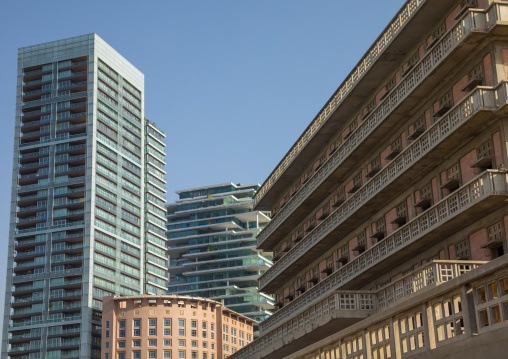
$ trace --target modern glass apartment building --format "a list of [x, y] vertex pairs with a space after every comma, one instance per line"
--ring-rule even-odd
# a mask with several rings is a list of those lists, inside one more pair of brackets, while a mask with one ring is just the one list
[[254, 211], [252, 207], [252, 198], [260, 185], [246, 185], [227, 183], [218, 185], [202, 187], [178, 191], [179, 200], [167, 206], [167, 232], [170, 260], [170, 280], [168, 293], [204, 297], [219, 301], [232, 310], [261, 322], [270, 315], [273, 308], [273, 298], [258, 291], [257, 280], [271, 265], [271, 254], [257, 250], [255, 244], [255, 237], [269, 221], [269, 217], [263, 211]]
[[167, 266], [164, 230], [164, 134], [144, 119], [144, 75], [95, 34], [91, 34], [19, 49], [18, 60], [14, 153], [6, 294], [2, 346], [2, 358], [36, 359], [41, 358], [100, 358], [100, 349], [102, 297], [106, 295], [136, 295], [146, 292], [157, 293], [166, 289], [162, 280], [166, 275]]

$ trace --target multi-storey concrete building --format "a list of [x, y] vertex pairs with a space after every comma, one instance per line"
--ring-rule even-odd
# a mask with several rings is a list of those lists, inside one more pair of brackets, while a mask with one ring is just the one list
[[219, 302], [205, 298], [173, 295], [144, 295], [142, 296], [132, 296], [108, 297], [104, 298], [104, 309], [102, 339], [102, 359], [151, 358], [224, 359], [252, 341], [254, 320], [226, 308]]
[[259, 280], [259, 289], [275, 295], [278, 310], [261, 324], [261, 338], [235, 354], [232, 358], [441, 358], [506, 357], [506, 335], [508, 328], [508, 263], [506, 234], [508, 229], [508, 179], [505, 167], [508, 163], [508, 2], [488, 0], [408, 0], [258, 191], [254, 200], [256, 210], [272, 210], [272, 220], [257, 237], [258, 249], [274, 252], [274, 264]]
[[205, 297], [220, 301], [229, 308], [258, 321], [266, 319], [273, 309], [273, 298], [258, 291], [257, 280], [271, 265], [271, 254], [256, 249], [255, 237], [270, 220], [264, 212], [252, 210], [252, 198], [260, 185], [246, 185], [227, 183], [177, 191], [180, 199], [167, 207], [167, 233], [169, 253], [171, 259], [169, 293], [173, 293]]
[[100, 358], [102, 296], [120, 294], [137, 295], [146, 291], [155, 293], [166, 290], [159, 278], [165, 277], [167, 266], [164, 226], [159, 217], [164, 218], [163, 144], [164, 135], [144, 119], [144, 75], [95, 34], [91, 34], [19, 49], [16, 103], [15, 138], [6, 294], [1, 358], [39, 359], [48, 358]]

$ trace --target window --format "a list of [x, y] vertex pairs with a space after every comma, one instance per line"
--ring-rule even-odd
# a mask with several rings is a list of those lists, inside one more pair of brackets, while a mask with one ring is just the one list
[[185, 329], [179, 329], [179, 336], [184, 336], [185, 334]]
[[164, 358], [171, 358], [171, 351], [169, 350], [164, 350]]
[[191, 347], [197, 347], [198, 344], [197, 341], [192, 341], [191, 345], [193, 346]]
[[139, 351], [133, 351], [133, 358], [138, 359], [142, 358], [141, 357], [141, 352]]
[[185, 340], [179, 340], [178, 343], [178, 345], [184, 347], [185, 345]]
[[164, 319], [164, 326], [166, 327], [170, 327], [171, 325], [171, 319]]
[[141, 325], [141, 320], [139, 319], [134, 319], [133, 322], [133, 326], [136, 327], [140, 327]]
[[196, 337], [197, 335], [197, 330], [193, 329], [192, 331], [191, 329], [191, 336]]
[[106, 328], [110, 329], [109, 328], [109, 321], [106, 321]]
[[139, 340], [134, 340], [133, 343], [133, 347], [140, 347], [141, 345], [141, 341]]
[[155, 336], [156, 334], [156, 328], [149, 328], [149, 335], [152, 336], [152, 335]]
[[148, 346], [157, 346], [157, 341], [153, 339], [152, 339], [148, 341]]
[[191, 358], [193, 359], [197, 359], [197, 352], [191, 352]]
[[202, 344], [203, 348], [207, 348], [207, 342], [203, 342]]
[[185, 351], [181, 350], [179, 350], [178, 354], [178, 358], [185, 358]]
[[211, 330], [214, 331], [214, 323], [211, 323]]
[[134, 329], [133, 332], [133, 336], [141, 336], [141, 330], [139, 329]]
[[205, 359], [207, 359], [207, 353], [203, 353], [203, 354], [202, 358]]
[[119, 337], [125, 337], [126, 335], [125, 334], [125, 330], [119, 330]]
[[106, 330], [106, 338], [110, 337], [109, 336], [109, 330]]
[[157, 320], [155, 319], [149, 319], [149, 326], [152, 327], [156, 326], [156, 324]]
[[167, 336], [171, 335], [171, 328], [164, 328], [164, 335]]
[[125, 352], [121, 352], [119, 353], [118, 354], [118, 359], [125, 359]]
[[121, 320], [117, 323], [119, 323], [119, 328], [121, 329], [125, 329], [126, 327], [126, 322], [125, 320]]
[[183, 319], [179, 319], [178, 323], [179, 321], [179, 327], [185, 327], [185, 320]]
[[171, 346], [171, 340], [164, 340], [164, 346]]
[[125, 348], [126, 346], [126, 342], [124, 341], [119, 341], [118, 343], [118, 347], [121, 348]]
[[207, 333], [204, 329], [202, 332], [202, 336], [203, 338], [207, 338]]
[[109, 342], [106, 342], [105, 344], [106, 348], [109, 348]]
[[192, 320], [191, 323], [191, 327], [193, 328], [197, 328], [197, 321], [196, 320]]
[[156, 358], [156, 351], [154, 350], [149, 350], [148, 353], [148, 357], [151, 358]]

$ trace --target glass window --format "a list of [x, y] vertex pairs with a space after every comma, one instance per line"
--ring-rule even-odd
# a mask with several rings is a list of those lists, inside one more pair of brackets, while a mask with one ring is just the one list
[[164, 358], [171, 358], [171, 351], [169, 350], [165, 350], [164, 353]]
[[180, 336], [184, 336], [185, 334], [185, 329], [179, 329], [179, 334]]
[[179, 321], [179, 327], [185, 327], [185, 320], [183, 319], [179, 319], [178, 323]]
[[191, 327], [193, 328], [197, 328], [197, 321], [196, 320], [192, 320], [191, 323]]
[[154, 327], [152, 326], [156, 326], [156, 319], [149, 319], [149, 326]]
[[124, 320], [120, 320], [119, 323], [119, 328], [126, 328], [126, 321]]
[[192, 331], [191, 329], [191, 336], [196, 337], [197, 335], [197, 330], [193, 329]]
[[109, 321], [106, 321], [106, 328], [110, 329], [109, 328]]
[[134, 340], [133, 343], [133, 347], [140, 347], [141, 345], [141, 341], [139, 340]]
[[134, 319], [133, 322], [133, 326], [136, 327], [140, 327], [141, 325], [141, 320], [139, 319]]
[[156, 335], [156, 328], [149, 328], [149, 335]]
[[191, 354], [191, 358], [193, 359], [197, 359], [197, 352], [192, 352]]
[[171, 335], [171, 328], [164, 328], [164, 335], [167, 336]]
[[179, 340], [178, 342], [179, 344], [177, 345], [181, 346], [185, 346], [185, 340]]
[[153, 340], [149, 340], [148, 342], [148, 346], [157, 346], [157, 341], [152, 339]]
[[106, 330], [106, 336], [108, 339], [109, 335], [109, 330]]
[[147, 353], [149, 354], [148, 357], [151, 358], [156, 358], [156, 352], [155, 350], [151, 350]]
[[121, 348], [125, 348], [126, 346], [126, 342], [124, 341], [119, 341], [118, 343], [118, 347]]
[[170, 327], [171, 325], [171, 319], [164, 319], [164, 326], [166, 327]]
[[134, 329], [133, 332], [133, 336], [141, 336], [141, 332], [140, 329]]
[[179, 356], [177, 357], [181, 358], [185, 358], [185, 351], [181, 350], [179, 350], [178, 354]]
[[193, 346], [191, 347], [197, 347], [197, 341], [192, 341], [191, 345]]
[[119, 337], [125, 337], [125, 330], [119, 330]]
[[106, 342], [105, 344], [106, 348], [109, 348], [109, 342]]
[[125, 359], [125, 352], [119, 352], [118, 355], [118, 359]]
[[139, 351], [133, 351], [133, 358], [138, 359], [142, 358], [141, 357], [141, 352]]
[[171, 346], [171, 340], [164, 340], [164, 346]]

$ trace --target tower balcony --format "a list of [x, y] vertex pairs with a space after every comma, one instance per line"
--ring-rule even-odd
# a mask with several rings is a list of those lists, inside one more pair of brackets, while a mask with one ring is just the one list
[[[496, 34], [507, 30], [505, 19], [501, 14], [508, 8], [506, 4], [495, 3], [486, 10], [472, 10], [463, 14], [459, 21], [446, 33], [441, 38], [403, 78], [364, 120], [328, 159], [301, 187], [287, 203], [273, 216], [272, 220], [258, 237], [258, 248], [271, 249], [290, 230], [298, 223], [329, 194], [329, 189], [346, 178], [362, 159], [366, 159], [372, 154], [372, 150], [389, 135], [394, 127], [409, 113], [413, 112], [419, 100], [428, 96], [429, 90], [438, 86], [442, 78], [459, 66], [465, 56], [475, 49], [488, 34]], [[283, 161], [257, 193], [254, 199], [255, 206], [259, 206], [260, 201], [275, 201], [285, 190], [282, 186], [288, 186], [301, 175], [302, 160], [298, 162], [298, 170], [292, 170], [292, 177], [283, 174], [282, 164], [288, 157]], [[315, 151], [322, 151], [324, 138], [317, 136], [321, 144]], [[312, 136], [309, 135], [301, 147], [307, 146]], [[335, 122], [345, 123], [345, 118], [335, 118]], [[336, 106], [330, 109], [330, 117], [339, 116], [333, 114]], [[330, 137], [335, 131], [329, 131], [322, 135]], [[318, 133], [320, 126], [316, 126], [314, 133]], [[308, 153], [308, 161], [313, 160]], [[261, 207], [266, 208], [267, 204], [263, 203]]]
[[458, 190], [440, 201], [426, 211], [404, 225], [380, 242], [365, 251], [275, 313], [261, 324], [262, 331], [266, 332], [293, 318], [306, 308], [320, 301], [338, 289], [353, 289], [373, 280], [383, 273], [399, 265], [409, 257], [413, 256], [438, 243], [444, 238], [456, 232], [456, 228], [462, 228], [474, 220], [478, 220], [505, 205], [508, 195], [508, 174], [504, 172], [488, 170], [458, 189]]
[[[309, 233], [259, 278], [260, 291], [274, 292], [276, 288], [290, 278], [292, 274], [302, 269], [318, 256], [325, 250], [336, 243], [336, 238], [341, 238], [357, 228], [364, 219], [371, 216], [382, 206], [400, 193], [401, 188], [406, 188], [418, 179], [419, 174], [428, 171], [441, 163], [443, 157], [464, 141], [474, 137], [485, 129], [494, 120], [496, 112], [505, 110], [508, 98], [508, 82], [502, 82], [494, 88], [477, 88], [451, 109], [424, 133], [407, 147], [396, 157], [334, 211], [313, 230]], [[265, 233], [266, 228], [260, 234], [257, 239]]]

